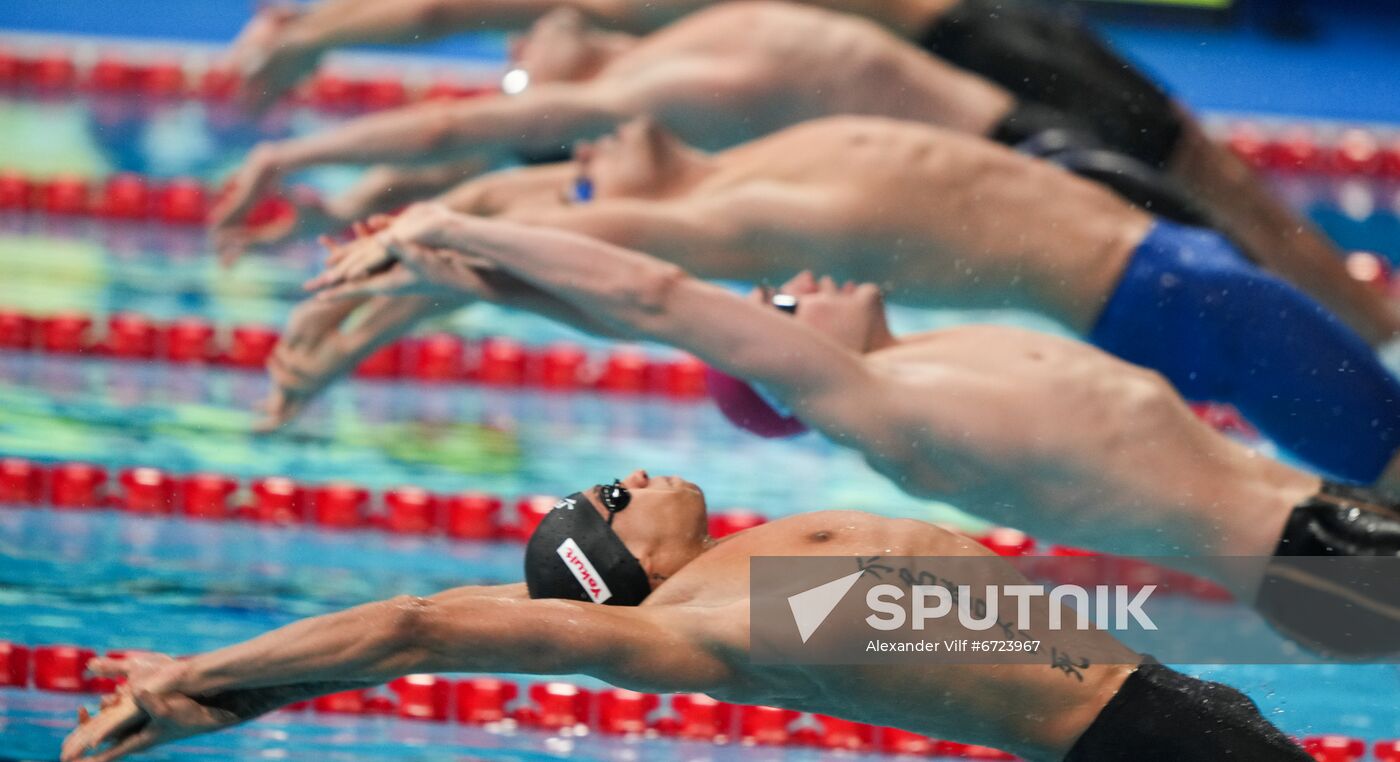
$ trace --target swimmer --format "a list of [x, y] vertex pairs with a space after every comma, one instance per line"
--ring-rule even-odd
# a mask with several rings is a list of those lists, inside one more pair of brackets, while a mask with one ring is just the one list
[[[859, 557], [987, 557], [986, 583], [1024, 584], [1025, 577], [968, 538], [920, 521], [891, 519], [858, 512], [815, 512], [773, 521], [716, 542], [707, 536], [704, 497], [698, 487], [675, 477], [651, 477], [639, 471], [618, 482], [574, 494], [553, 508], [525, 549], [525, 584], [460, 588], [424, 598], [400, 597], [294, 623], [249, 641], [179, 661], [158, 655], [94, 660], [92, 671], [128, 681], [95, 718], [85, 720], [63, 743], [62, 762], [106, 762], [159, 744], [236, 725], [291, 702], [334, 691], [367, 687], [413, 673], [468, 672], [589, 675], [627, 689], [654, 692], [701, 692], [723, 701], [774, 705], [1005, 749], [1029, 760], [1298, 760], [1309, 758], [1261, 715], [1252, 701], [1231, 687], [1189, 678], [1130, 651], [1104, 632], [1050, 631], [1040, 623], [1049, 609], [1037, 605], [1031, 628], [1057, 652], [1070, 654], [1074, 667], [1062, 670], [1048, 654], [1043, 663], [848, 666], [761, 665], [750, 659], [750, 559], [755, 556], [840, 556]], [[571, 540], [605, 584], [609, 597], [586, 590], [558, 553]], [[856, 582], [864, 590], [874, 583], [869, 574]]]
[[[421, 162], [455, 145], [488, 162], [550, 156], [579, 137], [593, 137], [632, 115], [654, 114], [693, 144], [718, 149], [821, 114], [858, 113], [910, 119], [972, 132], [1035, 151], [1113, 188], [1155, 214], [1197, 226], [1201, 210], [1249, 256], [1308, 291], [1373, 345], [1386, 344], [1400, 332], [1400, 311], [1346, 275], [1340, 251], [1314, 226], [1279, 202], [1235, 155], [1213, 143], [1189, 113], [1066, 11], [1018, 0], [809, 0], [806, 7], [708, 0], [426, 0], [390, 4], [337, 0], [300, 12], [280, 8], [260, 13], [234, 47], [234, 61], [251, 75], [249, 90], [273, 99], [312, 68], [323, 50], [354, 42], [406, 42], [462, 30], [535, 30], [519, 44], [509, 84], [519, 97], [411, 107], [395, 114], [375, 115], [324, 135], [263, 146], [246, 163], [233, 194], [216, 215], [226, 261], [266, 237], [234, 230], [254, 198], [286, 173], [317, 162]], [[345, 223], [401, 204], [374, 198], [417, 183], [415, 169], [395, 168], [369, 179], [336, 207]], [[590, 24], [627, 32], [649, 32], [672, 25], [640, 41], [617, 31], [589, 30]]]
[[[1339, 582], [1299, 574], [1285, 562], [1266, 570], [1270, 585], [1224, 573], [1235, 557], [1349, 556], [1400, 557], [1400, 509], [1369, 493], [1333, 484], [1258, 455], [1203, 425], [1158, 374], [1126, 364], [1082, 343], [1009, 327], [967, 326], [896, 338], [887, 326], [878, 288], [799, 275], [775, 298], [760, 291], [748, 300], [689, 276], [669, 263], [578, 235], [460, 216], [428, 206], [375, 235], [396, 254], [393, 266], [360, 282], [332, 288], [320, 302], [402, 292], [430, 298], [449, 293], [525, 308], [598, 334], [661, 341], [691, 352], [733, 378], [748, 380], [756, 394], [724, 409], [736, 423], [750, 428], [754, 413], [794, 418], [862, 454], [870, 465], [912, 495], [945, 501], [1052, 542], [1124, 555], [1153, 556], [1231, 588], [1286, 634], [1320, 652], [1362, 659], [1394, 650], [1400, 587], [1371, 585], [1336, 601], [1325, 597]], [[1331, 617], [1301, 619], [1288, 597], [1307, 589], [1339, 607]], [[1338, 636], [1335, 621], [1357, 622], [1351, 632], [1382, 633], [1380, 644]]]
[[[1159, 371], [1188, 399], [1231, 403], [1275, 442], [1320, 471], [1352, 483], [1400, 485], [1400, 386], [1365, 342], [1302, 293], [1253, 265], [1217, 235], [1156, 220], [1099, 187], [1047, 164], [970, 136], [907, 122], [865, 117], [836, 117], [804, 123], [714, 156], [690, 149], [651, 121], [635, 122], [588, 148], [593, 201], [578, 204], [566, 198], [579, 168], [562, 165], [511, 171], [474, 181], [447, 198], [458, 209], [538, 225], [563, 228], [654, 254], [702, 277], [776, 282], [805, 267], [844, 280], [877, 282], [896, 300], [920, 306], [1015, 307], [1041, 311], [1127, 361]], [[352, 257], [337, 259], [316, 286], [382, 266], [385, 250], [368, 242]], [[403, 222], [402, 230], [423, 236], [425, 224], [455, 225], [453, 215], [437, 214]], [[290, 334], [312, 336], [316, 333], [294, 326]]]

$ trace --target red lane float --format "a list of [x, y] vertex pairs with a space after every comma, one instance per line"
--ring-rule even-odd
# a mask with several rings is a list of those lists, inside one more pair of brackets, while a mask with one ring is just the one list
[[793, 710], [776, 707], [748, 705], [739, 707], [740, 737], [742, 743], [756, 745], [786, 745], [792, 736], [792, 726], [800, 714]]
[[33, 318], [23, 313], [11, 310], [0, 310], [0, 349], [11, 350], [27, 350], [33, 348], [36, 336], [36, 323]]
[[660, 706], [660, 700], [657, 695], [621, 689], [612, 689], [598, 693], [596, 700], [598, 715], [597, 727], [603, 732], [618, 735], [642, 735], [650, 729], [649, 717]]
[[531, 495], [520, 498], [516, 503], [516, 511], [515, 534], [518, 539], [527, 539], [535, 530], [543, 519], [559, 501], [557, 497], [542, 495]]
[[936, 741], [924, 735], [891, 727], [883, 727], [880, 732], [881, 742], [880, 750], [887, 754], [911, 756], [930, 756], [936, 747]]
[[186, 517], [221, 520], [228, 517], [231, 509], [230, 502], [238, 487], [238, 482], [233, 478], [218, 474], [200, 473], [186, 476], [181, 483], [181, 511]]
[[88, 350], [92, 345], [91, 331], [92, 319], [85, 314], [73, 312], [64, 312], [41, 318], [38, 324], [39, 348], [51, 354], [77, 354]]
[[55, 509], [85, 509], [102, 507], [105, 503], [105, 496], [103, 491], [107, 478], [105, 469], [89, 463], [74, 462], [61, 464], [53, 469], [50, 474], [49, 502]]
[[250, 513], [253, 520], [261, 523], [278, 524], [293, 524], [302, 522], [305, 518], [306, 493], [302, 487], [292, 480], [284, 477], [270, 477], [255, 481], [252, 486], [253, 501]]
[[124, 510], [134, 513], [165, 515], [174, 512], [176, 484], [174, 479], [161, 470], [147, 467], [139, 467], [122, 471], [118, 480], [122, 488], [121, 505]]
[[34, 188], [29, 179], [14, 171], [0, 171], [0, 211], [10, 211], [23, 212], [32, 209], [34, 194]]
[[816, 719], [820, 725], [820, 731], [816, 740], [818, 745], [823, 748], [844, 750], [854, 752], [873, 750], [876, 728], [867, 724], [824, 715], [817, 715]]
[[508, 706], [517, 697], [518, 689], [514, 683], [494, 678], [481, 677], [464, 680], [458, 683], [455, 688], [455, 715], [457, 722], [465, 724], [486, 724], [500, 722], [509, 717]]
[[51, 215], [70, 216], [84, 215], [94, 210], [91, 201], [91, 190], [87, 181], [83, 178], [70, 175], [60, 175], [40, 185], [41, 208]]
[[111, 356], [127, 359], [152, 359], [157, 357], [160, 333], [155, 323], [145, 316], [133, 313], [117, 313], [109, 317], [104, 348]]
[[608, 355], [597, 383], [597, 388], [603, 392], [626, 394], [636, 394], [646, 391], [650, 361], [646, 354], [633, 350], [617, 350]]
[[353, 484], [343, 483], [331, 483], [314, 488], [312, 492], [312, 516], [317, 524], [324, 527], [342, 529], [357, 528], [364, 523], [370, 496], [368, 490]]
[[368, 689], [356, 689], [317, 697], [311, 703], [314, 710], [321, 713], [358, 715], [367, 713]]
[[1024, 533], [1014, 529], [1006, 528], [996, 528], [978, 538], [979, 543], [1001, 556], [1016, 557], [1034, 555], [1036, 545], [1034, 540]]
[[0, 459], [0, 505], [21, 505], [30, 506], [42, 503], [44, 498], [44, 470], [36, 464], [21, 458], [6, 457]]
[[227, 358], [228, 363], [239, 368], [260, 369], [265, 366], [279, 339], [278, 330], [265, 326], [247, 325], [233, 327]]
[[90, 682], [86, 675], [87, 662], [96, 655], [92, 650], [69, 645], [43, 645], [33, 648], [32, 656], [33, 684], [37, 689], [61, 692], [84, 692], [90, 690]]
[[527, 357], [525, 349], [520, 343], [508, 339], [492, 338], [481, 342], [479, 364], [475, 375], [477, 381], [484, 384], [502, 386], [520, 386], [525, 382]]
[[565, 730], [587, 725], [589, 721], [592, 702], [591, 692], [569, 683], [559, 682], [548, 682], [532, 684], [527, 692], [532, 704], [517, 711], [517, 719], [530, 726], [554, 730]]
[[31, 655], [29, 649], [24, 646], [7, 641], [0, 641], [0, 687], [24, 688], [28, 685]]
[[1373, 749], [1373, 754], [1378, 762], [1400, 762], [1400, 739], [1377, 742]]
[[1339, 735], [1325, 735], [1304, 738], [1302, 744], [1304, 750], [1318, 762], [1356, 762], [1364, 758], [1366, 754], [1366, 744], [1360, 739]]
[[497, 497], [482, 493], [463, 493], [447, 497], [445, 533], [452, 538], [472, 540], [489, 540], [497, 538], [500, 534], [500, 515], [503, 502]]
[[440, 524], [441, 502], [438, 497], [427, 491], [416, 487], [403, 487], [385, 492], [384, 499], [386, 511], [386, 526], [389, 531], [401, 534], [427, 534], [436, 531]]
[[[455, 682], [439, 675], [415, 674], [396, 679], [387, 686], [393, 696], [367, 688], [331, 694], [287, 707], [284, 711], [300, 711], [308, 706], [320, 713], [351, 715], [392, 715], [414, 720], [482, 725], [514, 720], [533, 728], [570, 733], [589, 728], [614, 735], [639, 735], [654, 732], [667, 737], [727, 744], [737, 719], [740, 741], [750, 745], [809, 746], [852, 752], [879, 752], [895, 755], [990, 760], [1016, 760], [1014, 755], [988, 747], [936, 739], [908, 731], [769, 706], [736, 706], [699, 694], [676, 694], [669, 697], [669, 713], [653, 722], [649, 718], [662, 707], [662, 696], [612, 688], [594, 693], [571, 683], [556, 681], [534, 683], [527, 688], [528, 705], [510, 711], [520, 692], [515, 682], [492, 677], [476, 677]], [[23, 688], [30, 685], [39, 690], [88, 693], [112, 690], [119, 681], [86, 677], [86, 666], [95, 651], [72, 645], [44, 645], [32, 647], [0, 640], [0, 687]], [[1366, 742], [1346, 735], [1323, 735], [1302, 739], [1303, 750], [1320, 762], [1356, 762], [1366, 757]], [[1376, 741], [1372, 751], [1377, 762], [1400, 762], [1400, 739]], [[107, 658], [125, 658], [129, 651], [108, 651]]]
[[411, 373], [414, 378], [421, 381], [438, 382], [453, 382], [462, 380], [466, 372], [466, 343], [460, 338], [451, 334], [437, 333], [421, 337], [415, 343], [414, 347]]
[[174, 363], [199, 363], [210, 362], [218, 358], [219, 354], [215, 344], [216, 332], [213, 325], [201, 319], [188, 317], [177, 319], [165, 326], [161, 340], [164, 350], [164, 358]]
[[719, 539], [766, 523], [767, 519], [760, 514], [750, 511], [733, 511], [709, 516], [708, 529], [711, 538]]
[[657, 726], [663, 732], [683, 739], [726, 742], [732, 733], [737, 706], [726, 702], [721, 702], [702, 694], [677, 694], [671, 698], [671, 709], [675, 716], [658, 721]]
[[435, 675], [415, 674], [396, 679], [389, 684], [390, 689], [398, 696], [397, 715], [404, 718], [442, 722], [448, 719], [451, 688], [449, 681]]
[[541, 368], [539, 382], [544, 389], [575, 391], [585, 383], [584, 374], [588, 356], [580, 347], [567, 343], [557, 343], [548, 347], [542, 354], [540, 362]]

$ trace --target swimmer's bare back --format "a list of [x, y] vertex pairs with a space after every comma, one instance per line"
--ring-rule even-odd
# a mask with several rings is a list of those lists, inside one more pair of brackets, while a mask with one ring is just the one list
[[[694, 278], [670, 263], [579, 235], [451, 213], [443, 207], [419, 206], [384, 235], [450, 252], [466, 252], [558, 301], [623, 333], [670, 343], [731, 374], [759, 383], [811, 427], [860, 452], [872, 466], [911, 494], [953, 501], [993, 521], [1014, 525], [1054, 542], [1082, 545], [1112, 553], [1209, 557], [1225, 552], [1269, 556], [1293, 507], [1319, 490], [1320, 479], [1262, 457], [1221, 436], [1199, 421], [1163, 377], [1081, 343], [1011, 327], [967, 326], [899, 339], [890, 336], [878, 345], [853, 346], [817, 323], [810, 308], [787, 315]], [[884, 321], [882, 304], [868, 301], [842, 312], [841, 323]], [[841, 302], [864, 297], [831, 292], [824, 297]], [[1246, 585], [1236, 592], [1247, 598], [1255, 592]], [[364, 250], [373, 254], [380, 244], [370, 240]]]
[[[626, 47], [609, 44], [601, 67], [587, 55], [575, 70], [567, 65], [553, 78], [538, 76], [519, 95], [420, 104], [369, 115], [318, 133], [258, 146], [234, 177], [231, 193], [213, 213], [216, 231], [240, 225], [255, 199], [292, 171], [320, 164], [391, 162], [418, 164], [473, 158], [490, 163], [510, 163], [522, 158], [556, 154], [577, 139], [595, 136], [639, 115], [653, 114], [696, 145], [719, 149], [806, 119], [836, 113], [869, 113], [942, 124], [984, 134], [1013, 109], [1013, 98], [1002, 88], [929, 57], [869, 21], [796, 5], [762, 2], [719, 4]], [[590, 32], [580, 29], [578, 45], [588, 46]]]
[[[1037, 308], [1081, 331], [1090, 328], [1114, 288], [1130, 255], [1154, 220], [1094, 183], [979, 138], [921, 124], [874, 117], [842, 116], [814, 120], [707, 157], [693, 182], [659, 195], [646, 189], [612, 192], [600, 181], [594, 202], [576, 207], [522, 193], [515, 204], [502, 203], [508, 181], [491, 176], [479, 180], [481, 188], [495, 188], [503, 217], [578, 231], [671, 260], [701, 276], [752, 280], [784, 278], [801, 268], [880, 284], [897, 300], [926, 305]], [[680, 217], [688, 224], [647, 223], [651, 214]], [[469, 187], [460, 192], [463, 199], [477, 196]], [[601, 150], [593, 164], [609, 160]]]

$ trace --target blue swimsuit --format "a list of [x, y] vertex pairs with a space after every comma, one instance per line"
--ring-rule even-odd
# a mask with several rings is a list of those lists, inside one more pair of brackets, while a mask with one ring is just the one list
[[1233, 246], [1216, 233], [1159, 221], [1134, 253], [1089, 338], [1097, 346], [1135, 364], [1158, 370], [1188, 399], [1230, 403], [1278, 445], [1324, 473], [1355, 483], [1372, 484], [1382, 473], [1400, 446], [1400, 382], [1383, 367], [1373, 349], [1350, 328], [1298, 289], [1247, 261]]

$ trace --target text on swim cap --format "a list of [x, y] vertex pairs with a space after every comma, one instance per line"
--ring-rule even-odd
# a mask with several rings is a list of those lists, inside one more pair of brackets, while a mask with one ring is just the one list
[[612, 597], [612, 593], [591, 562], [572, 538], [566, 538], [557, 549], [557, 553], [594, 603], [602, 604]]

